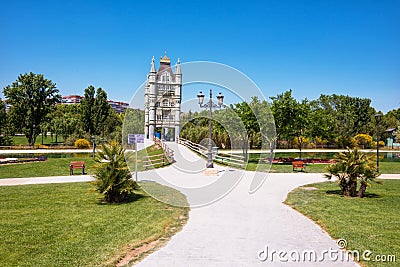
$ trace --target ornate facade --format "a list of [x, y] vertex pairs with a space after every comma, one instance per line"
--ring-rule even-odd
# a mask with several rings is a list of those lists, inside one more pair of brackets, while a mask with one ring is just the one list
[[160, 58], [160, 65], [158, 71], [156, 71], [154, 56], [152, 59], [150, 72], [147, 77], [147, 81], [145, 87], [145, 93], [144, 97], [145, 107], [145, 137], [151, 140], [154, 135], [168, 141], [172, 141], [179, 137], [180, 127], [181, 98], [182, 80], [182, 76], [180, 64], [180, 60], [178, 59], [174, 74], [171, 68], [170, 63], [170, 59], [164, 53], [164, 57]]

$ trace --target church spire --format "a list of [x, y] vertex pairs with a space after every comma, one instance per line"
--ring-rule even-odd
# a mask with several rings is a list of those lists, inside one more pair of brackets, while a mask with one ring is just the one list
[[155, 59], [153, 55], [152, 60], [150, 73], [156, 73], [155, 63]]
[[180, 59], [178, 57], [177, 66], [176, 64], [175, 74], [177, 74], [181, 75], [182, 74], [181, 71], [180, 63]]

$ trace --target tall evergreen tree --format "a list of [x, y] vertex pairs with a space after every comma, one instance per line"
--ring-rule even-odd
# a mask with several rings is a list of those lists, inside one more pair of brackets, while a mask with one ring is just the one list
[[81, 109], [83, 128], [85, 132], [90, 134], [94, 134], [94, 115], [95, 117], [94, 111], [95, 93], [95, 89], [91, 84], [89, 87], [84, 90], [84, 99], [82, 99], [81, 104]]
[[94, 134], [96, 135], [100, 135], [104, 136], [106, 125], [106, 121], [110, 114], [112, 109], [110, 105], [108, 104], [107, 99], [107, 94], [102, 88], [98, 88], [96, 93], [96, 97], [94, 101], [93, 112], [94, 112], [93, 116], [93, 124]]

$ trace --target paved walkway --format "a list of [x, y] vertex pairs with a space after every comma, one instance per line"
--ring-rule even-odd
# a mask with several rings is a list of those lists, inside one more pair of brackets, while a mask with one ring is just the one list
[[[270, 174], [261, 188], [254, 194], [248, 194], [253, 172], [243, 172], [244, 176], [233, 190], [223, 198], [211, 204], [191, 209], [187, 225], [169, 241], [166, 246], [148, 256], [136, 266], [262, 266], [266, 265], [279, 266], [338, 266], [358, 266], [353, 262], [331, 262], [326, 254], [323, 262], [305, 261], [295, 262], [291, 260], [287, 254], [280, 260], [275, 251], [283, 250], [288, 253], [298, 253], [302, 256], [305, 251], [315, 251], [317, 260], [321, 260], [324, 250], [334, 249], [339, 251], [335, 241], [330, 238], [328, 234], [310, 220], [282, 203], [285, 199], [288, 192], [299, 186], [314, 182], [326, 181], [321, 174]], [[183, 146], [171, 144], [171, 148], [175, 150], [176, 163], [170, 167], [142, 173], [138, 176], [140, 180], [153, 180], [179, 189], [186, 195], [191, 206], [199, 206], [199, 195], [192, 189], [201, 186], [205, 186], [227, 176], [235, 177], [239, 170], [231, 170], [217, 166], [220, 172], [218, 177], [204, 176], [202, 172], [205, 162]], [[267, 254], [269, 257], [263, 262]]]
[[59, 183], [81, 182], [93, 181], [92, 180], [94, 179], [89, 175], [74, 175], [72, 176], [60, 176], [40, 177], [22, 178], [18, 178], [0, 179], [0, 186], [25, 185], [32, 184], [38, 184]]

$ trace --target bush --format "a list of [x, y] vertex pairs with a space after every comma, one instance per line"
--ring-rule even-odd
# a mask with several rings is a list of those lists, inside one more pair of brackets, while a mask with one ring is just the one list
[[101, 149], [97, 154], [95, 160], [97, 163], [94, 176], [96, 180], [93, 183], [96, 189], [103, 197], [105, 202], [112, 203], [119, 203], [128, 201], [132, 197], [134, 196], [134, 191], [137, 187], [136, 181], [131, 180], [132, 176], [125, 161], [124, 151], [125, 152], [121, 144], [116, 143], [109, 145], [103, 145]]
[[88, 142], [86, 139], [77, 139], [74, 144], [75, 147], [80, 148], [89, 148], [90, 146], [89, 140]]
[[370, 148], [372, 143], [372, 137], [370, 135], [366, 134], [358, 134], [353, 138], [356, 140], [357, 144], [358, 147], [363, 148]]
[[0, 145], [3, 146], [10, 146], [14, 145], [14, 141], [13, 138], [12, 138], [8, 136], [4, 136], [0, 135]]
[[[362, 198], [371, 181], [379, 183], [379, 182], [375, 180], [380, 174], [376, 169], [375, 160], [375, 155], [371, 155], [361, 152], [357, 149], [351, 150], [349, 148], [347, 152], [341, 152], [335, 156], [335, 162], [327, 167], [328, 174], [324, 176], [329, 179], [336, 176], [343, 195], [353, 197], [357, 195]], [[357, 194], [357, 183], [360, 182], [360, 188]]]

